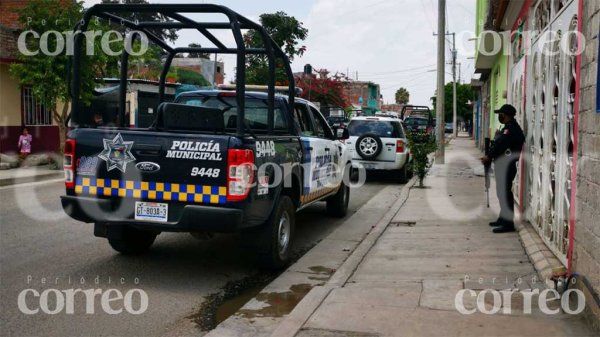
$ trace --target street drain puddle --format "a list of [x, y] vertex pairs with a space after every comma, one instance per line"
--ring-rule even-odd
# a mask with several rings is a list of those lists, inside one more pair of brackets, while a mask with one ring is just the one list
[[217, 325], [224, 321], [229, 317], [237, 312], [241, 308], [249, 301], [253, 298], [258, 295], [263, 288], [263, 286], [258, 286], [253, 288], [248, 289], [242, 293], [237, 296], [224, 301], [216, 310], [216, 325]]
[[[290, 287], [290, 291], [281, 293], [263, 294], [259, 292], [281, 274], [284, 270], [268, 272], [263, 271], [240, 279], [227, 282], [218, 292], [205, 296], [204, 301], [197, 312], [187, 317], [195, 323], [200, 330], [206, 332], [214, 329], [219, 324], [238, 312], [247, 302], [256, 297], [258, 301], [263, 301], [272, 306], [277, 305], [281, 305], [292, 309], [313, 286], [309, 286], [308, 290], [305, 285], [298, 285]], [[296, 250], [290, 264], [294, 263], [308, 251], [313, 247], [311, 245], [300, 249]], [[256, 317], [261, 314], [267, 315], [272, 311], [275, 315], [279, 312], [283, 313], [287, 308], [280, 311], [269, 309], [266, 304], [262, 312], [257, 313]], [[321, 267], [315, 267], [314, 272], [321, 276], [327, 273], [327, 268]], [[245, 314], [250, 316], [250, 312]]]
[[260, 293], [256, 296], [256, 300], [265, 304], [262, 308], [250, 310], [251, 309], [242, 309], [237, 312], [244, 318], [269, 317], [281, 317], [290, 313], [295, 307], [314, 286], [310, 284], [298, 284], [296, 285], [292, 285], [288, 291], [282, 292]]
[[279, 275], [279, 272], [263, 273], [248, 276], [238, 280], [227, 282], [221, 291], [206, 296], [204, 301], [196, 313], [187, 317], [195, 323], [201, 331], [209, 331], [215, 328], [218, 324], [222, 322], [239, 310], [243, 305], [258, 294], [262, 289]]

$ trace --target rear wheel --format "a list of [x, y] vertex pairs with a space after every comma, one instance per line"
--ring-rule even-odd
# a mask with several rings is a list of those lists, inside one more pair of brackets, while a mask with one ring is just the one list
[[124, 226], [120, 234], [114, 233], [113, 235], [109, 235], [108, 239], [109, 243], [113, 249], [125, 255], [138, 255], [147, 252], [155, 240], [157, 233], [148, 231], [141, 230], [128, 226]]
[[290, 197], [286, 195], [282, 195], [276, 205], [274, 211], [271, 216], [263, 226], [255, 231], [246, 234], [251, 234], [245, 238], [253, 241], [253, 245], [258, 249], [258, 262], [260, 267], [268, 269], [277, 269], [283, 267], [289, 263], [291, 256], [295, 227], [295, 207]]
[[398, 174], [397, 179], [399, 183], [403, 183], [403, 184], [407, 182], [409, 173], [408, 170], [408, 163], [404, 163], [406, 164], [398, 171]]
[[326, 204], [327, 202], [327, 210], [329, 214], [333, 216], [342, 218], [342, 217], [346, 216], [348, 208], [349, 201], [350, 195], [350, 188], [342, 181], [341, 185], [337, 193], [333, 196], [327, 199]]

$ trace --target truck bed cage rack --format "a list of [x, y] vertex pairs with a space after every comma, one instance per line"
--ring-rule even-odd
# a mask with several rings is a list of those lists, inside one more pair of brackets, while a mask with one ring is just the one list
[[[91, 7], [85, 12], [82, 20], [75, 28], [74, 50], [72, 66], [71, 94], [72, 104], [71, 127], [87, 126], [87, 119], [82, 119], [80, 100], [81, 65], [83, 34], [88, 28], [90, 22], [94, 17], [118, 23], [130, 29], [144, 33], [148, 39], [164, 50], [167, 54], [159, 80], [159, 94], [160, 102], [164, 102], [166, 78], [173, 59], [177, 54], [194, 52], [199, 53], [236, 54], [236, 96], [238, 108], [236, 132], [238, 136], [244, 136], [246, 59], [246, 55], [266, 55], [268, 62], [268, 127], [271, 132], [273, 128], [274, 112], [276, 58], [282, 59], [288, 82], [289, 104], [294, 106], [295, 84], [288, 57], [272, 39], [262, 26], [224, 6], [212, 4], [99, 4]], [[152, 33], [149, 29], [195, 29], [215, 46], [209, 47], [172, 47], [163, 39]], [[121, 56], [118, 120], [121, 128], [125, 125], [126, 98], [128, 75], [127, 76], [129, 54], [124, 50]], [[253, 30], [259, 33], [263, 42], [262, 48], [246, 48], [241, 29]], [[224, 14], [229, 22], [198, 22], [182, 14]], [[132, 13], [155, 13], [169, 19], [167, 21], [132, 21], [123, 15]], [[208, 29], [231, 30], [235, 41], [235, 48], [228, 47], [212, 33]], [[132, 34], [132, 39], [139, 34]]]
[[402, 108], [400, 116], [400, 117], [403, 121], [406, 116], [405, 115], [407, 110], [411, 111], [411, 113], [427, 113], [427, 118], [431, 120], [432, 119], [433, 119], [430, 108], [428, 106], [410, 105], [404, 105]]

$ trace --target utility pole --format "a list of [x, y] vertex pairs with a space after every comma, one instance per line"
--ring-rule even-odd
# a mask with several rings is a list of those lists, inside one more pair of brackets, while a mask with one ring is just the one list
[[436, 110], [436, 133], [437, 149], [435, 155], [435, 160], [437, 164], [445, 164], [445, 147], [444, 118], [445, 104], [444, 100], [445, 74], [445, 29], [446, 21], [445, 14], [446, 0], [438, 0], [438, 31], [437, 35], [438, 41], [437, 52], [438, 56], [437, 63], [437, 87]]
[[218, 63], [217, 59], [218, 55], [219, 54], [215, 53], [214, 58], [213, 79], [213, 83], [216, 88], [217, 86], [217, 71]]
[[[455, 45], [455, 33], [446, 32], [444, 36], [452, 35], [452, 61], [448, 64], [452, 64], [453, 88], [453, 118], [452, 122], [453, 126], [453, 136], [457, 138], [457, 131], [458, 133], [457, 126], [457, 83], [456, 85], [457, 77], [457, 73], [456, 69], [457, 63], [457, 51]], [[438, 35], [437, 33], [433, 35]]]
[[457, 51], [455, 48], [455, 33], [452, 33], [453, 37], [452, 63], [453, 73], [453, 133], [455, 138], [456, 138], [458, 133], [457, 126], [457, 99], [456, 66]]

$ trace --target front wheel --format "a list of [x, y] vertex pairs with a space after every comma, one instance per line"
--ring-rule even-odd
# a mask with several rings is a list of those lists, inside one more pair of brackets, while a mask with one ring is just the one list
[[268, 269], [278, 269], [288, 264], [290, 260], [295, 229], [295, 207], [290, 197], [286, 195], [282, 195], [276, 206], [274, 211], [263, 227], [258, 230], [257, 235], [252, 235], [249, 239], [253, 240], [258, 250], [258, 262], [260, 267]]
[[109, 243], [113, 249], [125, 255], [138, 255], [147, 252], [155, 240], [157, 234], [153, 232], [141, 230], [131, 227], [126, 226], [122, 228], [120, 235], [110, 235], [108, 238]]

